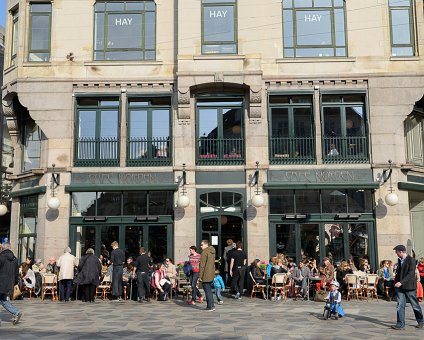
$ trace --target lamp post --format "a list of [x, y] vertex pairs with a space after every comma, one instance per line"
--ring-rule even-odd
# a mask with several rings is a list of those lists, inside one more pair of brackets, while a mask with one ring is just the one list
[[257, 208], [263, 206], [265, 201], [259, 190], [259, 163], [260, 162], [256, 161], [256, 169], [253, 178], [252, 185], [256, 185], [256, 189], [255, 190], [256, 192], [254, 196], [251, 200], [252, 205]]
[[185, 189], [186, 181], [186, 165], [184, 162], [183, 165], [182, 175], [178, 183], [182, 183], [182, 187], [181, 194], [178, 198], [177, 201], [177, 207], [181, 208], [185, 208], [189, 206], [190, 202], [190, 200], [188, 196], [187, 197]]
[[59, 186], [60, 182], [60, 177], [58, 176], [60, 175], [55, 172], [55, 164], [52, 164], [52, 172], [50, 188], [51, 190], [51, 196], [48, 200], [47, 202], [47, 206], [51, 209], [55, 210], [59, 208], [61, 203], [59, 199], [56, 197], [55, 193], [55, 189]]

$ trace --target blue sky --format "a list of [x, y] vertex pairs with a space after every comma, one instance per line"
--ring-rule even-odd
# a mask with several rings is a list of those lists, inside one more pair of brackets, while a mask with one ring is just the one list
[[5, 26], [6, 7], [6, 0], [0, 0], [0, 26]]

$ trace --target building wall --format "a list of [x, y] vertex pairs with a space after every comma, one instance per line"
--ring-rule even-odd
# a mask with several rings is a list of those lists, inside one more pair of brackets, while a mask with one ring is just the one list
[[[372, 169], [375, 177], [386, 168], [388, 159], [393, 160], [394, 168], [392, 179], [395, 189], [397, 181], [406, 181], [405, 141], [403, 122], [422, 95], [423, 82], [423, 0], [416, 0], [417, 57], [395, 58], [390, 56], [390, 35], [387, 3], [376, 0], [346, 1], [348, 58], [284, 58], [282, 45], [281, 2], [270, 0], [257, 1], [251, 0], [238, 1], [238, 55], [201, 55], [201, 2], [197, 0], [172, 1], [157, 0], [157, 57], [155, 61], [108, 62], [93, 61], [93, 1], [77, 0], [70, 1], [58, 0], [53, 1], [51, 61], [47, 63], [32, 63], [27, 61], [28, 47], [28, 1], [9, 0], [7, 10], [19, 5], [19, 48], [16, 67], [10, 64], [10, 43], [6, 49], [3, 98], [8, 98], [14, 92], [46, 135], [41, 160], [41, 170], [22, 175], [19, 168], [21, 153], [17, 137], [17, 126], [12, 123], [13, 113], [9, 114], [9, 125], [15, 145], [15, 166], [13, 176], [16, 185], [25, 178], [40, 177], [40, 185], [49, 186], [52, 163], [61, 174], [61, 185], [58, 190], [58, 196], [62, 202], [57, 216], [50, 216], [46, 204], [51, 191], [40, 197], [37, 251], [43, 259], [60, 252], [68, 241], [69, 211], [69, 196], [62, 187], [70, 183], [70, 173], [103, 171], [108, 172], [133, 171], [154, 172], [164, 170], [180, 173], [184, 162], [187, 166], [187, 191], [192, 203], [184, 212], [183, 217], [175, 220], [175, 257], [177, 261], [184, 259], [188, 247], [196, 242], [196, 171], [229, 170], [225, 166], [196, 166], [195, 151], [196, 125], [195, 100], [192, 92], [198, 85], [230, 83], [248, 86], [249, 103], [245, 113], [245, 130], [247, 150], [245, 165], [230, 167], [246, 173], [247, 200], [253, 195], [247, 178], [254, 173], [256, 161], [260, 164], [259, 184], [266, 183], [266, 170], [305, 169], [336, 169], [357, 168]], [[74, 96], [80, 93], [152, 93], [166, 90], [174, 93], [173, 122], [174, 150], [173, 166], [164, 168], [73, 168]], [[342, 164], [329, 165], [322, 162], [317, 154], [317, 165], [270, 165], [268, 151], [268, 120], [267, 95], [269, 91], [294, 91], [313, 90], [317, 101], [321, 92], [328, 89], [343, 90], [364, 89], [368, 91], [369, 124], [371, 139], [371, 163], [362, 165]], [[408, 192], [396, 190], [401, 201], [396, 207], [386, 207], [386, 214], [377, 214], [378, 249], [380, 258], [392, 257], [393, 244], [404, 243], [411, 239], [408, 198]], [[257, 209], [255, 217], [247, 221], [249, 258], [269, 258], [268, 200], [264, 191], [265, 205]], [[12, 225], [18, 225], [19, 199], [14, 198], [12, 210]], [[376, 190], [375, 199], [386, 196], [388, 185]], [[19, 232], [15, 228], [11, 234], [12, 240], [17, 240]], [[7, 25], [6, 40], [11, 38], [11, 25]], [[316, 104], [315, 115], [318, 121], [320, 113]], [[121, 130], [124, 141], [126, 130], [124, 126]], [[315, 132], [320, 137], [320, 125]], [[72, 53], [73, 59], [66, 58]]]

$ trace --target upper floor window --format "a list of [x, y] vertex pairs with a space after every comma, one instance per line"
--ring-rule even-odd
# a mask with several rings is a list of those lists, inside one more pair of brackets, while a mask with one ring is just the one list
[[154, 1], [98, 1], [95, 6], [94, 60], [154, 60], [156, 57], [155, 51], [156, 37], [156, 5]]
[[347, 57], [346, 38], [346, 31], [345, 9], [343, 0], [283, 0], [283, 22], [284, 44], [284, 57]]
[[270, 155], [272, 163], [311, 163], [315, 161], [315, 144], [313, 116], [312, 96], [286, 96], [274, 95], [269, 97], [270, 113]]
[[390, 21], [391, 35], [391, 52], [392, 56], [413, 56], [415, 52], [414, 49], [414, 32], [413, 9], [413, 5], [411, 0], [389, 0]]
[[47, 62], [50, 58], [51, 36], [51, 21], [52, 5], [49, 3], [32, 3], [30, 6], [29, 38], [29, 49], [28, 60], [32, 62]]
[[202, 0], [202, 54], [237, 54], [237, 0]]
[[11, 50], [11, 65], [15, 65], [16, 64], [16, 60], [18, 47], [18, 39], [19, 29], [18, 31], [19, 25], [19, 12], [20, 11], [16, 10], [11, 13], [12, 17], [12, 36], [11, 43], [12, 41]]
[[41, 142], [44, 136], [40, 128], [30, 119], [23, 127], [22, 140], [22, 151], [23, 155], [22, 160], [22, 171], [25, 172], [34, 169], [40, 168]]
[[198, 100], [197, 105], [197, 140], [198, 144], [197, 153], [197, 164], [242, 164], [244, 160], [243, 102], [239, 99], [223, 99], [215, 101], [207, 100]]
[[100, 99], [94, 98], [77, 98], [77, 105], [76, 129], [75, 162], [75, 166], [92, 166], [96, 165], [111, 166], [115, 166], [119, 165], [119, 111], [120, 103], [118, 98], [104, 98]]
[[368, 161], [368, 143], [365, 106], [365, 94], [332, 95], [322, 95], [322, 128], [323, 134], [322, 141], [324, 162], [329, 163], [364, 163]]
[[416, 164], [423, 166], [424, 164], [424, 120], [422, 115], [414, 114], [410, 114], [407, 118], [405, 122], [406, 141], [407, 149], [407, 159], [408, 163]]
[[128, 117], [127, 121], [128, 129], [128, 144], [127, 165], [131, 166], [154, 165], [170, 165], [172, 160], [171, 157], [171, 141], [171, 97], [158, 97], [156, 98], [130, 98], [128, 102]]

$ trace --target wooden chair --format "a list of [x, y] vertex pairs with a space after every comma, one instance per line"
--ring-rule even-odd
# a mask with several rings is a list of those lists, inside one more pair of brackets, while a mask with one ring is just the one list
[[111, 275], [107, 274], [105, 274], [100, 285], [96, 288], [96, 297], [102, 297], [103, 300], [105, 300], [111, 292]]
[[348, 302], [351, 295], [355, 295], [357, 300], [358, 300], [359, 296], [363, 297], [362, 296], [362, 291], [359, 280], [358, 276], [353, 274], [346, 274], [345, 279], [346, 284], [347, 288], [347, 295], [346, 299]]
[[42, 277], [42, 281], [41, 296], [43, 301], [46, 295], [52, 295], [52, 300], [58, 300], [58, 290], [57, 292], [58, 284], [57, 275], [55, 274], [44, 274]]
[[277, 293], [280, 293], [284, 300], [286, 301], [287, 297], [286, 287], [287, 279], [287, 274], [285, 273], [277, 273], [272, 276], [271, 290], [271, 294], [273, 291], [274, 295], [274, 299], [276, 300]]
[[25, 294], [23, 293], [28, 292], [29, 296], [30, 301], [32, 298], [32, 293], [34, 292], [34, 288], [30, 288], [25, 286], [26, 285], [23, 285], [22, 290], [22, 294]]
[[266, 285], [265, 284], [261, 284], [257, 283], [253, 276], [251, 272], [249, 272], [250, 277], [252, 280], [253, 284], [252, 288], [251, 297], [252, 298], [255, 293], [255, 297], [256, 295], [256, 293], [262, 293], [264, 301], [266, 299], [265, 294]]
[[377, 288], [378, 284], [378, 275], [374, 274], [370, 274], [365, 277], [365, 279], [364, 284], [362, 288], [363, 295], [365, 296], [368, 301], [368, 295], [370, 294], [373, 301], [374, 295], [378, 302]]

